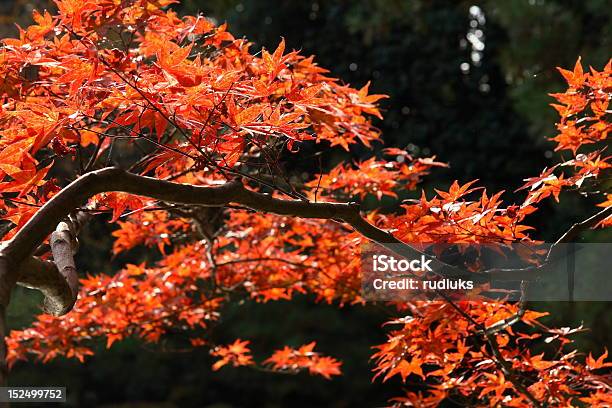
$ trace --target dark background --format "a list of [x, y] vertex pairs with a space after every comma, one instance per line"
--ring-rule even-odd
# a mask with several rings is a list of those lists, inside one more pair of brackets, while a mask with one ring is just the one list
[[[612, 32], [611, 11], [604, 0], [565, 1], [555, 0], [454, 1], [338, 0], [306, 1], [284, 0], [189, 0], [176, 7], [190, 14], [201, 12], [219, 22], [227, 21], [231, 32], [254, 42], [253, 51], [263, 46], [274, 49], [283, 36], [289, 48], [300, 49], [345, 82], [359, 87], [372, 80], [371, 92], [391, 95], [382, 105], [385, 119], [376, 123], [383, 131], [384, 145], [407, 148], [418, 156], [436, 154], [439, 160], [451, 163], [451, 168], [435, 170], [424, 184], [425, 189], [444, 188], [456, 179], [463, 183], [477, 178], [492, 191], [507, 190], [507, 200], [521, 202], [523, 195], [513, 192], [527, 178], [560, 160], [545, 138], [554, 135], [555, 114], [548, 93], [565, 90], [556, 66], [571, 68], [580, 55], [584, 65], [602, 69], [610, 56]], [[291, 303], [232, 305], [226, 312], [215, 336], [220, 343], [239, 337], [252, 340], [256, 356], [265, 358], [272, 349], [317, 340], [319, 350], [343, 360], [344, 377], [328, 381], [303, 374], [292, 376], [267, 374], [245, 369], [225, 369], [213, 374], [210, 369], [212, 361], [205, 349], [189, 353], [166, 353], [131, 339], [106, 350], [99, 344], [100, 352], [83, 364], [61, 359], [48, 364], [20, 363], [12, 370], [11, 385], [66, 385], [73, 406], [204, 407], [379, 406], [400, 391], [399, 381], [371, 383], [370, 346], [384, 342], [384, 330], [379, 327], [388, 316], [376, 309], [313, 304], [311, 299], [303, 298]], [[609, 303], [535, 304], [530, 307], [551, 311], [550, 324], [578, 326], [582, 321], [593, 330], [577, 337], [577, 347], [600, 354], [605, 346], [611, 348], [612, 318]], [[595, 212], [590, 201], [573, 193], [563, 193], [561, 204], [547, 203], [529, 223], [537, 227], [536, 237], [552, 241], [572, 224]], [[108, 263], [111, 225], [101, 220], [88, 226], [82, 238], [79, 265], [83, 272], [110, 273], [127, 261], [135, 261], [142, 254]], [[44, 9], [44, 2], [0, 2], [1, 36], [14, 35], [13, 23], [27, 24], [32, 4]], [[15, 329], [26, 326], [38, 309], [36, 296], [18, 289], [11, 306], [9, 320]], [[364, 157], [363, 149], [356, 148], [348, 155], [337, 150], [324, 152], [327, 167], [350, 157]], [[312, 159], [294, 160], [285, 165], [292, 171], [318, 171]], [[588, 241], [610, 241], [610, 233], [585, 234]], [[396, 202], [383, 203], [391, 210]]]

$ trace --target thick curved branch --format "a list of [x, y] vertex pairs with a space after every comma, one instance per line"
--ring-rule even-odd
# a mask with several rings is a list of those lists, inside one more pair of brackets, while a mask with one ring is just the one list
[[[144, 196], [167, 202], [212, 206], [222, 206], [233, 203], [258, 211], [307, 218], [328, 219], [347, 223], [365, 237], [405, 257], [421, 257], [421, 252], [400, 241], [391, 234], [367, 222], [360, 214], [358, 205], [350, 203], [327, 203], [277, 199], [268, 194], [247, 190], [238, 179], [219, 186], [210, 187], [181, 184], [133, 174], [117, 168], [105, 168], [87, 174], [75, 180], [45, 204], [4, 247], [2, 253], [16, 263], [20, 263], [34, 251], [54, 229], [57, 220], [62, 219], [92, 196], [105, 192], [122, 192]], [[434, 258], [431, 265], [434, 270], [444, 276], [467, 277], [477, 281], [479, 277], [486, 281], [490, 280], [492, 275], [481, 276], [444, 263]]]
[[71, 310], [77, 298], [78, 292], [78, 277], [74, 257], [76, 250], [76, 233], [72, 231], [69, 224], [62, 221], [51, 235], [50, 240], [50, 245], [54, 263], [58, 270], [60, 276], [65, 284], [61, 299], [55, 299], [47, 296], [45, 300], [44, 307], [46, 312], [56, 315], [64, 314]]
[[30, 257], [20, 264], [18, 271], [17, 284], [26, 287], [41, 291], [45, 297], [43, 304], [44, 311], [55, 316], [60, 316], [70, 311], [76, 302], [78, 291], [78, 276], [74, 260], [75, 244], [74, 234], [67, 222], [60, 222], [50, 238], [50, 247], [54, 261], [47, 261], [34, 257]]
[[[173, 203], [218, 206], [234, 203], [258, 211], [307, 218], [329, 219], [347, 223], [365, 237], [405, 257], [419, 257], [422, 253], [397, 239], [391, 234], [369, 223], [361, 216], [357, 205], [349, 203], [327, 203], [277, 199], [268, 194], [247, 190], [240, 181], [235, 180], [219, 186], [209, 187], [181, 184], [133, 174], [117, 168], [105, 168], [87, 174], [77, 179], [46, 203], [5, 246], [1, 252], [15, 264], [19, 264], [29, 257], [34, 251], [55, 228], [57, 220], [64, 218], [91, 197], [99, 193], [115, 191], [135, 194]], [[491, 270], [480, 274], [467, 272], [433, 258], [432, 267], [439, 275], [456, 278], [465, 277], [477, 282], [486, 282], [494, 279], [501, 280], [527, 280], [536, 277], [534, 271], [542, 268], [531, 268], [507, 270]], [[563, 242], [568, 238], [606, 218], [612, 212], [611, 208], [606, 209], [585, 221], [573, 226], [558, 242]], [[67, 280], [74, 265], [65, 263], [67, 252], [63, 251], [60, 257], [63, 263], [57, 267], [60, 272]]]
[[[3, 248], [1, 254], [17, 265], [26, 260], [54, 229], [58, 220], [63, 219], [92, 196], [102, 193], [115, 191], [144, 196], [167, 202], [211, 206], [222, 206], [234, 203], [258, 211], [307, 218], [328, 219], [347, 223], [365, 237], [405, 257], [420, 257], [422, 253], [399, 240], [389, 233], [369, 223], [360, 214], [358, 205], [350, 203], [327, 203], [277, 199], [268, 194], [247, 190], [238, 179], [219, 186], [210, 187], [182, 184], [134, 174], [118, 168], [106, 168], [91, 172], [75, 180], [45, 204]], [[465, 277], [477, 282], [488, 282], [492, 280], [532, 280], [543, 267], [506, 270], [491, 270], [480, 273], [471, 273], [445, 263], [433, 258], [431, 266], [439, 275], [456, 278]], [[604, 219], [612, 213], [612, 208], [607, 208], [591, 218], [573, 226], [557, 243], [564, 242], [566, 239]], [[58, 270], [62, 273], [72, 269], [73, 265], [61, 264]]]
[[42, 260], [37, 257], [30, 257], [21, 263], [18, 273], [17, 285], [38, 290], [45, 296], [43, 306], [45, 312], [57, 316], [62, 315], [70, 311], [76, 299], [76, 294], [77, 290], [73, 290], [67, 280], [52, 261]]
[[[48, 244], [44, 244], [36, 248], [34, 255], [19, 264], [16, 280], [17, 285], [41, 291], [44, 295], [43, 308], [45, 312], [57, 316], [68, 313], [73, 307], [78, 295], [78, 277], [74, 257], [78, 247], [77, 235], [81, 227], [90, 219], [90, 214], [83, 212], [72, 214], [64, 221], [60, 222], [52, 233]], [[35, 255], [41, 255], [51, 251], [52, 261], [43, 261]]]

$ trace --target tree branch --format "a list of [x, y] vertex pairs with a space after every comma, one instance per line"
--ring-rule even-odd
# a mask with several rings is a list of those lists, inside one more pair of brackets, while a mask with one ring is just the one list
[[45, 296], [43, 306], [45, 312], [57, 316], [62, 315], [70, 311], [76, 299], [76, 289], [74, 292], [67, 280], [62, 274], [58, 268], [52, 261], [42, 260], [37, 257], [30, 257], [21, 264], [18, 270], [18, 275], [17, 284], [27, 288], [39, 290]]
[[[584, 231], [595, 226], [600, 222], [604, 220], [612, 214], [612, 207], [607, 207], [583, 221], [574, 224], [556, 241], [551, 245], [544, 263], [534, 269], [541, 273], [545, 272], [561, 259], [561, 257], [559, 245], [569, 243], [578, 237]], [[521, 297], [519, 301], [519, 309], [516, 314], [495, 323], [486, 329], [486, 334], [493, 334], [506, 329], [521, 320], [526, 310], [526, 291], [527, 283], [524, 279], [521, 283]], [[534, 268], [524, 268], [520, 269], [497, 269], [498, 275], [502, 272], [505, 274], [514, 274], [515, 277], [526, 273], [533, 273]]]
[[573, 242], [582, 232], [594, 227], [599, 223], [612, 215], [612, 206], [605, 208], [587, 219], [574, 224], [558, 239], [550, 247], [547, 255], [543, 263], [538, 266], [531, 266], [523, 268], [494, 268], [481, 272], [491, 276], [492, 279], [503, 281], [507, 280], [522, 281], [529, 281], [536, 280], [545, 273], [564, 257], [565, 253], [559, 245]]
[[57, 299], [48, 296], [45, 300], [44, 307], [46, 312], [56, 315], [61, 315], [66, 313], [72, 309], [77, 298], [78, 292], [78, 277], [74, 257], [76, 250], [76, 233], [71, 230], [70, 225], [66, 222], [61, 222], [56, 229], [51, 235], [50, 242], [51, 250], [53, 257], [53, 261], [63, 282], [65, 283], [61, 298]]
[[579, 236], [583, 232], [586, 230], [594, 227], [602, 221], [612, 215], [612, 206], [609, 206], [600, 211], [587, 219], [583, 221], [574, 224], [556, 241], [554, 245], [571, 242]]
[[[65, 221], [60, 222], [52, 233], [48, 244], [42, 244], [35, 249], [34, 255], [19, 264], [16, 284], [25, 287], [41, 291], [45, 297], [43, 303], [43, 308], [46, 313], [59, 316], [69, 312], [75, 304], [78, 294], [78, 277], [74, 257], [78, 247], [77, 235], [81, 228], [91, 217], [89, 213], [81, 211], [75, 214], [70, 214]], [[50, 251], [53, 261], [44, 261], [37, 257]]]
[[[224, 206], [233, 203], [258, 211], [304, 218], [327, 219], [346, 223], [365, 237], [402, 256], [409, 258], [420, 257], [423, 253], [399, 240], [389, 233], [371, 224], [361, 216], [358, 205], [353, 203], [312, 202], [274, 198], [270, 195], [246, 189], [238, 179], [213, 187], [182, 184], [134, 174], [118, 168], [106, 168], [88, 173], [72, 182], [44, 205], [0, 251], [0, 255], [19, 265], [31, 255], [54, 229], [58, 220], [64, 219], [88, 199], [100, 193], [117, 191], [143, 196], [163, 201], [189, 205]], [[504, 269], [484, 271], [480, 273], [468, 272], [427, 255], [432, 261], [432, 269], [441, 276], [456, 278], [462, 277], [481, 283], [496, 280], [534, 280], [543, 270], [542, 266], [508, 270]], [[72, 300], [76, 279], [73, 275], [74, 261], [70, 262], [67, 249], [62, 244], [58, 249], [56, 262], [60, 262], [57, 269], [62, 279], [58, 279], [58, 273], [47, 266], [41, 269], [53, 275], [49, 279], [55, 282], [62, 280], [59, 291], [53, 294], [52, 299], [63, 298], [55, 310], [62, 312]], [[570, 237], [606, 218], [612, 211], [610, 207], [590, 218], [573, 226], [563, 237]], [[61, 239], [57, 243], [64, 242], [65, 237], [58, 233], [55, 238]]]
[[[347, 223], [365, 237], [405, 257], [417, 257], [424, 254], [399, 240], [389, 233], [367, 222], [360, 214], [358, 205], [351, 203], [314, 202], [278, 199], [266, 194], [246, 189], [238, 179], [219, 186], [210, 187], [181, 184], [133, 174], [117, 168], [106, 168], [91, 172], [75, 180], [42, 206], [37, 212], [5, 246], [0, 252], [17, 264], [21, 263], [34, 252], [54, 229], [57, 221], [63, 219], [72, 211], [94, 195], [112, 191], [129, 193], [168, 202], [209, 206], [222, 206], [234, 203], [257, 211], [306, 218], [327, 219]], [[493, 276], [467, 272], [433, 258], [431, 263], [432, 269], [445, 276], [468, 277], [473, 280], [489, 281]]]
[[59, 316], [65, 314], [71, 310], [76, 301], [78, 293], [78, 277], [74, 257], [76, 247], [74, 236], [67, 222], [60, 222], [50, 238], [50, 246], [54, 262], [42, 260], [36, 257], [30, 257], [20, 264], [18, 271], [17, 284], [22, 286], [41, 291], [45, 297], [43, 304], [44, 311], [55, 316]]

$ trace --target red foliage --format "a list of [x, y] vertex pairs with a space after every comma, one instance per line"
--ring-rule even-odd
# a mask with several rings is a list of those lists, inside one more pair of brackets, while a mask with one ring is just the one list
[[340, 369], [341, 363], [330, 357], [322, 356], [318, 353], [313, 351], [316, 344], [317, 343], [313, 342], [295, 349], [286, 346], [281, 350], [275, 351], [271, 357], [264, 361], [272, 367], [272, 369], [279, 371], [294, 372], [307, 368], [310, 373], [320, 375], [328, 379], [333, 375], [341, 375]]
[[[372, 157], [354, 165], [342, 164], [329, 171], [298, 182], [285, 176], [277, 162], [281, 154], [299, 154], [299, 145], [313, 140], [324, 148], [360, 144], [368, 147], [380, 137], [371, 119], [381, 116], [376, 103], [385, 96], [370, 94], [368, 85], [356, 90], [332, 77], [311, 58], [286, 49], [283, 40], [274, 51], [251, 52], [251, 44], [201, 16], [182, 17], [165, 8], [172, 0], [142, 0], [127, 2], [57, 0], [58, 15], [34, 13], [35, 24], [20, 31], [18, 39], [4, 39], [0, 54], [0, 124], [0, 212], [14, 227], [7, 240], [42, 206], [73, 179], [66, 174], [82, 174], [111, 160], [117, 148], [129, 159], [131, 172], [192, 185], [220, 185], [239, 175], [251, 189], [275, 193], [278, 197], [330, 201], [391, 197], [415, 188], [433, 167], [447, 166], [430, 158], [413, 158], [401, 149], [387, 148], [382, 158]], [[259, 301], [291, 300], [295, 294], [309, 294], [319, 301], [361, 305], [359, 251], [364, 238], [340, 223], [251, 212], [241, 208], [187, 208], [110, 191], [92, 198], [82, 210], [112, 213], [111, 221], [116, 223], [114, 255], [145, 245], [165, 255], [158, 263], [127, 266], [112, 276], [98, 274], [82, 279], [80, 297], [73, 311], [59, 319], [41, 314], [30, 328], [12, 331], [8, 339], [10, 364], [32, 355], [44, 361], [60, 356], [83, 359], [92, 353], [91, 341], [103, 337], [108, 347], [130, 335], [155, 343], [170, 330], [182, 329], [190, 335], [190, 346], [211, 346], [215, 370], [227, 365], [257, 367], [246, 339], [223, 346], [204, 338], [230, 299], [249, 298]], [[571, 348], [570, 336], [577, 330], [548, 328], [538, 321], [546, 314], [526, 310], [517, 326], [509, 326], [486, 341], [479, 329], [516, 315], [518, 304], [431, 301], [393, 304], [402, 317], [392, 320], [387, 342], [374, 348], [375, 378], [422, 384], [428, 391], [409, 391], [389, 403], [399, 406], [434, 406], [451, 397], [476, 406], [527, 406], [533, 397], [544, 405], [571, 406], [581, 401], [596, 407], [610, 403], [607, 351], [599, 357], [583, 356]], [[570, 86], [566, 92], [553, 95], [560, 104], [553, 105], [561, 115], [555, 149], [571, 152], [573, 157], [526, 181], [527, 196], [521, 205], [504, 204], [501, 192], [489, 194], [474, 183], [453, 183], [448, 191], [436, 190], [437, 196], [404, 202], [399, 213], [383, 215], [375, 211], [365, 214], [369, 221], [407, 243], [496, 243], [533, 242], [527, 220], [543, 199], [552, 196], [558, 201], [564, 189], [598, 191], [592, 187], [610, 167], [610, 158], [600, 146], [608, 141], [612, 67], [585, 72], [579, 61], [573, 71], [560, 70]], [[260, 368], [281, 372], [307, 371], [327, 378], [340, 374], [340, 362], [315, 352], [314, 343], [276, 351]], [[531, 351], [538, 342], [549, 348], [543, 355]], [[610, 207], [610, 194], [598, 206]], [[66, 158], [72, 159], [73, 168], [66, 172]], [[611, 226], [609, 217], [598, 225]]]

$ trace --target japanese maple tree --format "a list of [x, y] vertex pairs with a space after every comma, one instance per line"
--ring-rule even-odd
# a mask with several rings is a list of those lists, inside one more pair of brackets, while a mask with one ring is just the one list
[[[341, 374], [341, 362], [317, 350], [315, 342], [271, 351], [268, 359], [256, 362], [250, 352], [258, 339], [237, 339], [231, 344], [216, 344], [209, 332], [228, 302], [246, 299], [263, 302], [292, 299], [296, 294], [308, 294], [318, 301], [342, 305], [366, 304], [361, 291], [360, 247], [364, 242], [399, 245], [405, 254], [421, 254], [408, 243], [534, 243], [537, 237], [526, 221], [544, 199], [558, 199], [563, 188], [601, 196], [593, 214], [560, 234], [557, 244], [573, 241], [586, 229], [612, 226], [612, 197], [601, 183], [611, 164], [604, 148], [611, 128], [609, 103], [612, 92], [612, 65], [586, 71], [578, 60], [573, 71], [560, 69], [568, 84], [567, 92], [554, 95], [560, 118], [555, 143], [568, 159], [526, 181], [524, 202], [506, 205], [500, 192], [488, 193], [473, 181], [403, 204], [395, 214], [361, 210], [358, 202], [416, 189], [429, 170], [447, 165], [433, 157], [417, 158], [394, 146], [375, 153], [373, 143], [382, 141], [373, 121], [381, 117], [377, 104], [385, 96], [345, 85], [309, 58], [280, 44], [275, 50], [260, 50], [203, 16], [181, 17], [168, 8], [172, 0], [56, 0], [57, 14], [34, 11], [34, 24], [19, 31], [19, 38], [5, 38], [0, 49], [0, 210], [7, 226], [0, 252], [0, 326], [7, 345], [1, 348], [2, 381], [6, 383], [7, 367], [29, 357], [46, 361], [62, 356], [83, 360], [92, 353], [92, 340], [103, 338], [108, 346], [129, 336], [156, 343], [170, 330], [184, 330], [192, 347], [208, 347], [215, 360], [213, 371], [226, 366], [250, 366], [278, 372], [307, 372], [327, 378]], [[576, 329], [547, 327], [538, 320], [547, 313], [527, 310], [524, 302], [482, 302], [439, 300], [389, 303], [398, 317], [387, 324], [388, 342], [373, 347], [374, 378], [419, 382], [426, 391], [401, 390], [389, 405], [431, 407], [449, 398], [474, 406], [559, 406], [612, 404], [607, 355], [585, 356], [572, 348], [570, 336]], [[113, 274], [78, 275], [73, 255], [90, 249], [76, 244], [80, 228], [94, 217], [107, 213], [115, 224], [113, 252], [117, 255], [143, 246], [164, 255], [159, 262], [129, 265]], [[322, 149], [346, 149], [356, 144], [371, 150], [369, 158], [303, 177], [284, 171], [281, 160], [301, 155], [301, 145], [308, 143]], [[28, 329], [6, 332], [5, 311], [15, 284], [37, 289], [45, 295], [44, 311]], [[517, 270], [515, 279], [528, 281], [530, 274]], [[549, 351], [539, 354], [532, 351], [543, 344]], [[439, 260], [433, 265], [441, 271], [446, 264]]]

